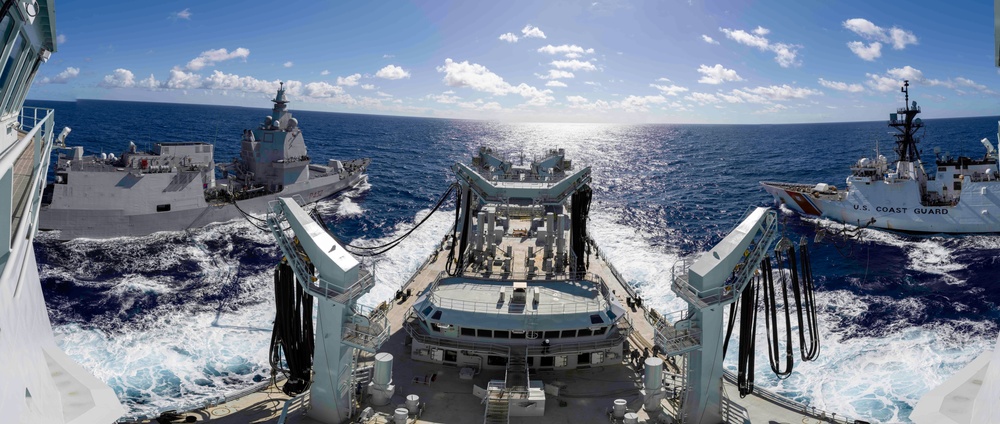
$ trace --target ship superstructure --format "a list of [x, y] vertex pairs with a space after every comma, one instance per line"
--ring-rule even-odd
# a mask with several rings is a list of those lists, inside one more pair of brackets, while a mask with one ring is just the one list
[[[894, 137], [896, 158], [892, 161], [877, 152], [873, 158], [862, 158], [851, 166], [851, 175], [847, 177], [844, 189], [840, 190], [834, 185], [820, 183], [816, 185], [773, 182], [762, 182], [764, 189], [775, 197], [776, 201], [802, 214], [826, 218], [853, 225], [912, 232], [941, 233], [980, 233], [1000, 231], [1000, 183], [996, 149], [987, 138], [981, 140], [987, 151], [981, 158], [953, 157], [936, 149], [936, 173], [932, 176], [927, 173], [920, 159], [918, 145], [924, 124], [917, 116], [921, 111], [916, 101], [909, 101], [909, 81], [904, 81], [903, 90], [905, 105], [889, 115], [888, 126], [895, 130]], [[998, 142], [1000, 142], [1000, 124], [998, 124]]]
[[[298, 121], [287, 108], [288, 101], [283, 85], [277, 90], [272, 111], [257, 128], [243, 131], [240, 157], [231, 162], [217, 165], [214, 161], [214, 145], [202, 142], [156, 142], [150, 151], [139, 151], [133, 142], [121, 155], [85, 155], [82, 147], [67, 148], [71, 154], [60, 154], [54, 180], [46, 189], [39, 226], [44, 230], [60, 230], [60, 239], [140, 236], [160, 231], [180, 231], [238, 218], [245, 214], [263, 214], [267, 212], [267, 203], [277, 196], [300, 196], [312, 203], [364, 182], [369, 159], [356, 159], [344, 162], [332, 159], [323, 164], [311, 163]], [[223, 178], [215, 178], [218, 170]]]
[[[38, 214], [52, 147], [57, 138], [54, 111], [50, 109], [22, 107], [26, 94], [40, 67], [56, 49], [55, 11], [53, 1], [6, 1], [0, 11], [3, 49], [0, 59], [0, 124], [5, 130], [0, 132], [0, 192], [5, 198], [0, 203], [0, 358], [4, 359], [0, 372], [0, 421], [7, 423], [108, 423], [118, 418], [124, 411], [112, 390], [65, 354], [56, 344], [42, 293], [34, 250], [32, 244], [37, 231]], [[61, 142], [70, 131], [67, 127], [57, 136]]]
[[[774, 323], [775, 286], [791, 284], [797, 293], [810, 299], [808, 278], [772, 278], [770, 254], [796, 256], [796, 248], [779, 234], [774, 210], [753, 208], [725, 239], [695, 261], [684, 261], [676, 265], [672, 289], [691, 306], [683, 310], [663, 315], [643, 304], [641, 297], [606, 260], [586, 231], [591, 200], [590, 167], [575, 170], [562, 150], [553, 150], [525, 165], [517, 165], [485, 147], [468, 163], [455, 164], [457, 197], [454, 228], [395, 296], [368, 309], [356, 300], [375, 283], [352, 256], [362, 246], [340, 243], [316, 215], [310, 216], [295, 198], [279, 198], [267, 220], [285, 257], [276, 270], [277, 315], [273, 340], [287, 359], [287, 367], [276, 364], [288, 377], [282, 390], [292, 396], [271, 411], [267, 423], [455, 423], [600, 422], [627, 423], [804, 422], [817, 419], [834, 423], [853, 422], [753, 387], [753, 369], [742, 364], [752, 356], [758, 298], [764, 302], [765, 322]], [[273, 387], [243, 399], [197, 412], [202, 415], [233, 414], [217, 421], [230, 424], [260, 418], [258, 404], [281, 394]], [[739, 304], [741, 362], [738, 376], [722, 370], [724, 338], [723, 306]], [[802, 358], [818, 355], [813, 302], [803, 307], [807, 340], [815, 341]], [[311, 296], [317, 298], [316, 331], [312, 332]], [[792, 369], [772, 358], [772, 365], [787, 375]], [[787, 299], [781, 308], [787, 321], [791, 307]], [[802, 263], [809, 263], [802, 244]]]

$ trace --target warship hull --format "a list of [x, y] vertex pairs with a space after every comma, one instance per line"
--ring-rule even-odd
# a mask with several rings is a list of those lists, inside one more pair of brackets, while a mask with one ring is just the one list
[[55, 203], [42, 207], [39, 218], [39, 229], [44, 230], [57, 230], [59, 240], [69, 240], [77, 238], [90, 238], [99, 239], [128, 236], [143, 236], [162, 231], [183, 231], [219, 222], [224, 222], [243, 217], [243, 213], [260, 215], [266, 212], [268, 203], [280, 196], [299, 195], [310, 204], [362, 184], [367, 180], [367, 175], [359, 170], [342, 178], [338, 175], [312, 178], [308, 181], [285, 187], [281, 192], [264, 195], [234, 202], [221, 200], [206, 202], [201, 194], [186, 206], [171, 205], [170, 211], [156, 212], [155, 205], [163, 201], [159, 190], [152, 191], [140, 190], [133, 192], [135, 198], [129, 204], [144, 204], [145, 213], [127, 209], [61, 208]]
[[845, 192], [816, 191], [813, 185], [772, 182], [761, 182], [764, 189], [775, 198], [777, 202], [801, 214], [824, 218], [852, 225], [915, 233], [987, 233], [1000, 232], [1000, 181], [967, 181], [963, 184], [959, 202], [926, 205], [922, 202], [918, 182], [910, 180], [897, 182], [878, 181], [867, 184], [852, 184]]

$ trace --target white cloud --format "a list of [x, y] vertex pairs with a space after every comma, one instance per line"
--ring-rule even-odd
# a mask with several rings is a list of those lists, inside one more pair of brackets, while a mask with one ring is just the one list
[[577, 60], [560, 60], [551, 62], [551, 65], [557, 68], [562, 69], [570, 69], [576, 71], [592, 71], [597, 69], [596, 66], [589, 62]]
[[410, 73], [401, 67], [391, 64], [384, 67], [377, 72], [374, 76], [381, 78], [395, 80], [402, 79], [410, 77]]
[[559, 46], [547, 45], [536, 50], [537, 52], [555, 55], [556, 54], [563, 54], [568, 56], [566, 57], [577, 58], [584, 54], [594, 54], [594, 48], [585, 49], [579, 46], [573, 45], [561, 45]]
[[303, 91], [306, 96], [317, 98], [326, 98], [344, 94], [344, 90], [342, 87], [330, 84], [326, 82], [313, 82], [305, 85]]
[[516, 43], [519, 38], [514, 34], [509, 32], [503, 34], [499, 36], [499, 39], [505, 41], [509, 43]]
[[376, 88], [373, 84], [363, 84], [362, 83], [361, 88], [367, 90], [372, 90]]
[[752, 34], [742, 30], [736, 30], [724, 28], [719, 28], [728, 38], [745, 45], [757, 48], [762, 51], [767, 51], [775, 53], [775, 61], [782, 67], [788, 67], [801, 65], [801, 62], [797, 61], [797, 49], [802, 46], [784, 43], [772, 43], [764, 36], [770, 33], [768, 29], [758, 26]]
[[183, 10], [178, 12], [172, 13], [171, 16], [172, 17], [176, 19], [181, 19], [190, 20], [190, 19], [192, 15], [189, 8], [187, 8]]
[[383, 59], [390, 59], [395, 57], [394, 55], [390, 54], [384, 54], [383, 57]]
[[[854, 18], [846, 20], [842, 23], [843, 27], [868, 40], [875, 41], [882, 43], [892, 43], [893, 49], [900, 50], [904, 49], [907, 45], [919, 43], [917, 37], [911, 32], [895, 26], [887, 30], [876, 25], [870, 21], [862, 18]], [[873, 60], [863, 56], [851, 45], [858, 42], [848, 44], [852, 51], [864, 60]]]
[[427, 95], [425, 98], [436, 101], [436, 102], [446, 104], [454, 104], [458, 103], [461, 99], [461, 97], [455, 96], [453, 92], [449, 90], [446, 92], [439, 95]]
[[870, 79], [865, 83], [874, 90], [882, 92], [889, 92], [898, 90], [903, 84], [903, 80], [908, 80], [913, 84], [919, 84], [929, 86], [941, 86], [954, 90], [960, 94], [967, 94], [961, 88], [971, 88], [985, 94], [997, 94], [986, 86], [963, 77], [956, 77], [953, 81], [952, 79], [942, 80], [926, 78], [921, 71], [910, 66], [905, 66], [901, 68], [888, 69], [884, 75], [878, 74], [865, 74]]
[[660, 95], [650, 96], [637, 96], [631, 95], [620, 102], [613, 103], [613, 106], [616, 106], [628, 112], [645, 112], [649, 110], [650, 105], [661, 104], [666, 103], [667, 99]]
[[529, 24], [522, 29], [522, 33], [525, 38], [540, 38], [545, 39], [546, 37], [544, 33], [540, 29]]
[[56, 39], [58, 45], [64, 44], [67, 40], [65, 34], [58, 34], [58, 35]]
[[881, 56], [881, 50], [882, 44], [879, 42], [872, 42], [866, 46], [864, 42], [857, 41], [846, 43], [851, 51], [860, 58], [867, 61], [872, 61]]
[[572, 95], [574, 96], [567, 96], [566, 99], [569, 103], [576, 104], [587, 103], [588, 99], [584, 97], [576, 95]]
[[683, 87], [675, 85], [665, 86], [667, 85], [650, 84], [650, 86], [659, 90], [666, 95], [672, 96], [676, 96], [681, 93], [689, 91], [688, 88]]
[[148, 88], [146, 89], [154, 90], [160, 88], [163, 82], [157, 81], [152, 73], [148, 78], [140, 80], [136, 84], [137, 87]]
[[197, 57], [188, 62], [185, 69], [195, 71], [200, 70], [207, 66], [212, 66], [219, 62], [238, 58], [246, 60], [250, 53], [248, 49], [240, 47], [230, 52], [226, 48], [204, 51]]
[[543, 75], [539, 74], [534, 74], [541, 79], [556, 79], [573, 78], [576, 76], [572, 72], [559, 70], [555, 69], [550, 69], [547, 74]]
[[810, 96], [823, 94], [821, 91], [807, 88], [793, 87], [786, 84], [779, 86], [758, 87], [750, 89], [745, 89], [747, 92], [759, 95], [771, 100], [775, 101], [797, 99], [804, 99]]
[[550, 87], [567, 87], [567, 84], [557, 80], [549, 80], [545, 85], [545, 86]]
[[330, 74], [330, 71], [328, 70], [324, 70], [320, 72], [320, 75], [325, 76]]
[[378, 95], [382, 97], [389, 98], [395, 97], [393, 95], [380, 91], [378, 91], [377, 94]]
[[111, 74], [105, 76], [103, 80], [99, 84], [100, 86], [110, 88], [126, 88], [135, 86], [134, 74], [129, 70], [121, 68], [118, 68]]
[[711, 37], [707, 35], [702, 34], [701, 36], [703, 40], [707, 43], [717, 45], [720, 43]]
[[917, 44], [918, 40], [912, 32], [895, 27], [892, 27], [889, 35], [892, 40], [893, 48], [899, 50], [904, 49], [909, 44]]
[[294, 64], [292, 61], [288, 61], [283, 64], [283, 66], [286, 68], [290, 68], [294, 66]]
[[167, 88], [178, 89], [192, 89], [201, 87], [201, 76], [191, 72], [187, 72], [175, 66], [170, 72], [170, 76], [165, 84]]
[[448, 58], [443, 66], [437, 67], [437, 71], [445, 73], [443, 82], [450, 87], [467, 87], [472, 89], [497, 95], [518, 94], [527, 99], [527, 104], [539, 106], [544, 105], [553, 100], [551, 96], [551, 90], [540, 90], [523, 83], [516, 86], [509, 84], [498, 75], [490, 71], [484, 66], [466, 61], [456, 62]]
[[58, 74], [54, 77], [50, 78], [46, 77], [39, 81], [39, 84], [64, 84], [68, 82], [68, 80], [75, 78], [79, 75], [80, 69], [73, 67], [67, 67], [66, 69]]
[[710, 84], [720, 84], [729, 81], [741, 81], [744, 79], [739, 76], [735, 70], [727, 69], [720, 64], [717, 64], [711, 68], [705, 65], [700, 65], [698, 72], [704, 75], [698, 81], [699, 83]]
[[819, 77], [818, 83], [823, 86], [831, 89], [853, 93], [863, 92], [865, 90], [861, 84], [848, 84], [843, 82], [829, 81]]
[[685, 97], [686, 100], [693, 101], [698, 103], [702, 105], [709, 104], [719, 103], [721, 100], [713, 94], [708, 93], [692, 92], [691, 94]]
[[337, 77], [337, 82], [335, 83], [339, 86], [354, 86], [358, 85], [362, 74], [357, 73], [346, 77]]

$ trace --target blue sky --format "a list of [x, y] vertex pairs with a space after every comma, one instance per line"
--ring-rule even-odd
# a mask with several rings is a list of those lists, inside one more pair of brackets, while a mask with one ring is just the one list
[[661, 123], [777, 123], [881, 120], [902, 103], [899, 87], [903, 78], [911, 80], [911, 97], [921, 103], [926, 118], [997, 115], [1000, 110], [1000, 75], [994, 65], [993, 1], [917, 1], [903, 2], [782, 0], [753, 2], [709, 1], [392, 1], [388, 2], [354, 1], [213, 2], [80, 2], [56, 0], [58, 50], [41, 70], [28, 98], [52, 100], [97, 99], [192, 103], [267, 107], [279, 80], [287, 83], [293, 109], [511, 121]]

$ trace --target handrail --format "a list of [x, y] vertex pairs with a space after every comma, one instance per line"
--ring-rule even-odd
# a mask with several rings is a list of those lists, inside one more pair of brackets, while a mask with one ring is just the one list
[[[837, 417], [836, 413], [831, 413], [779, 395], [763, 388], [755, 387], [753, 394], [776, 405], [798, 413], [822, 420], [826, 422], [848, 424], [854, 423], [856, 421], [846, 416]], [[728, 370], [724, 370], [724, 379], [732, 384], [736, 384], [737, 378], [735, 374]]]
[[[48, 169], [54, 129], [54, 109], [43, 108], [23, 107], [21, 114], [27, 109], [33, 109], [33, 124], [26, 134], [3, 151], [0, 155], [0, 168], [13, 172], [15, 163], [25, 152], [29, 145], [33, 146], [38, 154], [35, 160], [26, 198], [24, 204], [27, 209], [15, 228], [11, 228], [9, 240], [0, 240], [12, 248], [13, 240], [32, 238], [36, 226], [41, 197], [41, 192], [46, 180], [45, 175]], [[0, 274], [0, 281], [18, 281], [12, 273], [19, 272], [30, 248], [8, 250], [9, 247], [0, 254], [0, 266], [3, 270]], [[37, 118], [38, 111], [44, 111], [45, 115], [42, 119]], [[24, 142], [35, 138], [36, 143]]]
[[[531, 279], [519, 278], [523, 274], [509, 273], [500, 278], [473, 276], [452, 277], [441, 271], [428, 289], [430, 301], [439, 307], [470, 312], [488, 312], [501, 313], [505, 308], [497, 308], [497, 302], [468, 301], [447, 298], [438, 294], [437, 290], [442, 280], [450, 278], [485, 281], [529, 281], [537, 283], [569, 281], [589, 282], [594, 284], [600, 296], [584, 301], [563, 301], [559, 304], [532, 303], [532, 312], [543, 312], [551, 314], [567, 314], [587, 312], [598, 312], [608, 308], [610, 297], [610, 289], [599, 275], [592, 273], [586, 274], [584, 278], [574, 278], [570, 275], [559, 275], [552, 278], [547, 277]], [[528, 305], [526, 301], [526, 310]]]
[[511, 347], [498, 344], [474, 342], [460, 341], [432, 336], [422, 332], [420, 327], [414, 323], [414, 319], [411, 317], [402, 323], [404, 328], [411, 337], [421, 343], [466, 350], [477, 351], [481, 351], [509, 356]]

